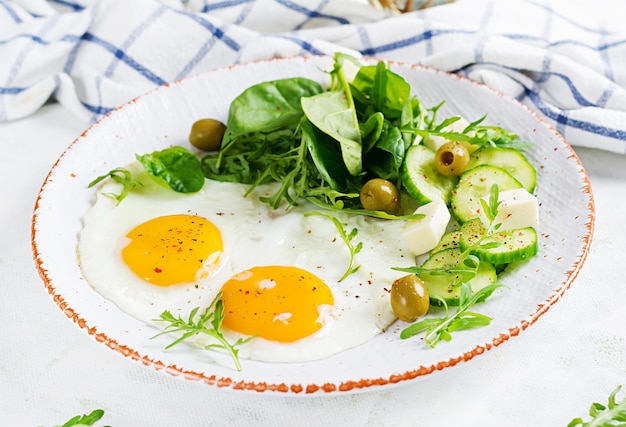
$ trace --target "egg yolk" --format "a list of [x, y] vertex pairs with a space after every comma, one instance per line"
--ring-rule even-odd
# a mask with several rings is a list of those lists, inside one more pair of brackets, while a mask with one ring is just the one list
[[122, 250], [122, 257], [127, 266], [138, 276], [146, 281], [156, 285], [166, 286], [191, 282], [209, 274], [211, 268], [216, 268], [223, 246], [222, 237], [217, 227], [205, 218], [193, 215], [178, 214], [158, 217], [145, 222], [137, 226], [126, 235], [129, 242]]
[[221, 288], [224, 311], [223, 326], [246, 335], [252, 335], [274, 341], [285, 342], [292, 342], [313, 334], [321, 328], [328, 313], [328, 309], [335, 303], [331, 290], [323, 281], [313, 274], [297, 267], [277, 266], [258, 266], [233, 276]]

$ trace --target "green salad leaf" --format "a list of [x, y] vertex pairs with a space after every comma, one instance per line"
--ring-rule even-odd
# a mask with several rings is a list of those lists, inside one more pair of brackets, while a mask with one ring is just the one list
[[163, 182], [173, 190], [180, 193], [191, 193], [199, 191], [203, 187], [205, 178], [201, 168], [200, 161], [197, 156], [185, 148], [180, 146], [174, 146], [147, 154], [136, 156], [137, 160], [142, 164], [147, 173], [158, 180]]
[[308, 120], [320, 130], [338, 142], [345, 166], [351, 175], [359, 175], [362, 170], [362, 151], [360, 130], [353, 106], [348, 100], [350, 96], [343, 90], [333, 90], [324, 92], [316, 96], [301, 99], [303, 109]]
[[341, 238], [346, 245], [350, 253], [350, 259], [348, 267], [338, 282], [341, 282], [351, 274], [359, 270], [360, 265], [355, 265], [356, 256], [362, 249], [363, 243], [359, 242], [354, 246], [353, 241], [358, 233], [358, 229], [354, 228], [348, 233], [345, 228], [346, 224], [342, 223], [339, 219], [330, 214], [323, 213], [318, 211], [313, 211], [305, 215], [309, 216], [312, 215], [317, 215], [325, 217], [332, 221], [338, 231]]
[[618, 402], [616, 397], [622, 388], [621, 384], [615, 389], [610, 394], [606, 405], [595, 402], [590, 406], [589, 415], [593, 419], [586, 421], [579, 417], [570, 421], [567, 427], [621, 427], [626, 426], [626, 398]]
[[210, 304], [196, 319], [200, 307], [196, 307], [191, 311], [187, 320], [182, 319], [180, 316], [176, 317], [168, 310], [161, 313], [160, 318], [155, 320], [168, 323], [164, 330], [153, 337], [154, 338], [163, 335], [173, 333], [183, 333], [165, 348], [168, 349], [193, 336], [201, 334], [205, 334], [214, 338], [217, 342], [205, 346], [204, 349], [221, 349], [226, 351], [231, 356], [238, 372], [242, 369], [238, 354], [238, 347], [250, 341], [253, 337], [249, 337], [245, 339], [239, 339], [234, 343], [230, 343], [221, 332], [221, 327], [224, 317], [224, 304], [221, 299], [221, 292], [219, 292]]
[[222, 156], [233, 148], [239, 151], [244, 140], [250, 139], [273, 140], [269, 135], [286, 130], [294, 132], [298, 125], [303, 114], [300, 99], [318, 94], [323, 92], [321, 85], [315, 81], [300, 77], [296, 77], [259, 83], [249, 87], [233, 100], [229, 108], [227, 128], [222, 143]]
[[421, 332], [426, 332], [425, 341], [430, 347], [434, 347], [441, 341], [448, 341], [452, 339], [451, 333], [455, 331], [487, 326], [491, 323], [491, 318], [482, 314], [468, 310], [473, 306], [484, 301], [493, 294], [495, 290], [503, 286], [497, 283], [486, 286], [474, 292], [469, 282], [477, 275], [481, 261], [475, 255], [471, 254], [472, 250], [482, 244], [483, 240], [493, 234], [499, 227], [501, 223], [495, 223], [499, 205], [499, 188], [495, 184], [491, 187], [488, 201], [482, 204], [489, 222], [486, 233], [473, 244], [461, 253], [458, 265], [434, 269], [417, 266], [393, 269], [415, 274], [427, 282], [429, 276], [445, 276], [450, 288], [461, 287], [459, 305], [453, 315], [449, 311], [447, 301], [437, 295], [431, 296], [436, 300], [438, 305], [443, 307], [445, 314], [442, 318], [433, 317], [424, 319], [409, 326], [401, 332], [400, 337], [404, 339], [411, 337]]
[[338, 190], [346, 188], [346, 184], [350, 179], [350, 173], [342, 160], [341, 149], [329, 136], [321, 132], [312, 124], [308, 120], [304, 119], [301, 125], [302, 135], [302, 139], [314, 164], [318, 171], [323, 181], [327, 183], [331, 189]]
[[119, 194], [107, 193], [105, 195], [114, 199], [118, 204], [127, 196], [130, 191], [139, 186], [144, 185], [139, 181], [134, 180], [130, 171], [122, 168], [116, 168], [103, 175], [99, 176], [88, 184], [88, 188], [91, 188], [107, 178], [111, 179], [121, 185], [122, 185], [122, 189]]
[[88, 414], [78, 415], [73, 417], [62, 425], [56, 427], [86, 427], [93, 426], [95, 422], [99, 421], [103, 417], [104, 413], [103, 409], [97, 409]]
[[487, 326], [491, 323], [491, 318], [485, 315], [468, 310], [474, 305], [485, 300], [498, 288], [502, 286], [498, 284], [489, 285], [480, 289], [480, 290], [472, 294], [472, 288], [467, 282], [463, 282], [461, 286], [460, 301], [459, 305], [454, 313], [450, 313], [447, 304], [444, 299], [435, 296], [444, 308], [445, 313], [443, 317], [430, 317], [410, 325], [401, 331], [400, 336], [401, 339], [406, 339], [422, 332], [426, 332], [424, 339], [427, 344], [433, 348], [441, 341], [450, 341], [452, 338], [451, 333], [457, 331], [470, 329]]
[[[216, 181], [244, 183], [250, 186], [247, 194], [260, 185], [272, 182], [281, 182], [274, 194], [261, 198], [275, 209], [284, 204], [287, 209], [304, 199], [314, 201], [316, 205], [333, 209], [341, 208], [363, 215], [369, 215], [356, 196], [364, 183], [371, 178], [382, 178], [394, 183], [401, 191], [403, 186], [402, 169], [407, 150], [428, 135], [466, 142], [479, 146], [487, 145], [523, 147], [516, 135], [496, 126], [483, 125], [484, 117], [472, 122], [461, 132], [448, 132], [445, 127], [457, 121], [461, 117], [449, 117], [439, 122], [437, 115], [444, 102], [432, 108], [425, 108], [413, 93], [409, 83], [381, 60], [375, 65], [363, 64], [347, 54], [335, 53], [333, 68], [329, 71], [330, 85], [326, 88], [316, 81], [301, 77], [284, 78], [255, 84], [242, 91], [230, 104], [226, 128], [219, 151], [206, 154], [199, 161], [193, 153], [179, 146], [136, 156], [148, 174], [159, 182], [175, 191], [183, 193], [194, 192], [202, 188], [205, 177]], [[110, 195], [120, 201], [138, 185], [123, 169], [119, 168], [97, 179], [110, 178], [124, 185], [121, 194]]]
[[[381, 177], [401, 185], [400, 172], [407, 148], [418, 140], [418, 136], [403, 131], [421, 128], [425, 122], [421, 105], [411, 93], [409, 83], [381, 62], [374, 66], [364, 66], [348, 55], [337, 53], [333, 69], [329, 73], [332, 82], [325, 91], [302, 78], [289, 78], [253, 85], [242, 92], [230, 106], [226, 133], [219, 153], [210, 153], [202, 158], [203, 173], [210, 179], [246, 183], [254, 187], [272, 181], [280, 182], [281, 186], [272, 196], [262, 199], [276, 209], [285, 201], [288, 209], [300, 199], [315, 200], [316, 204], [332, 208], [361, 209], [360, 199], [354, 197], [365, 181], [373, 177]], [[359, 67], [353, 80], [347, 81], [345, 66], [355, 64]], [[288, 87], [294, 98], [286, 99], [280, 87]], [[296, 100], [297, 93], [308, 93], [300, 96]]]
[[358, 72], [351, 84], [352, 91], [354, 95], [355, 101], [359, 106], [359, 110], [364, 111], [366, 115], [370, 112], [380, 112], [387, 118], [391, 120], [397, 120], [402, 116], [406, 103], [410, 101], [411, 97], [411, 88], [404, 78], [393, 72], [386, 67], [385, 63], [381, 61], [376, 65], [360, 67]]

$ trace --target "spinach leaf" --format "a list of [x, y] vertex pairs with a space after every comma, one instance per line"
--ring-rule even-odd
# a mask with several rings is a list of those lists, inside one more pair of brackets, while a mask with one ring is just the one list
[[227, 127], [222, 143], [221, 153], [225, 151], [239, 139], [247, 135], [257, 133], [266, 134], [287, 129], [293, 131], [297, 126], [303, 114], [300, 102], [300, 98], [314, 95], [323, 92], [322, 86], [317, 82], [306, 78], [296, 77], [258, 83], [248, 88], [233, 100], [229, 108]]
[[361, 111], [366, 111], [369, 107], [374, 110], [382, 112], [387, 119], [394, 120], [400, 118], [406, 103], [411, 97], [410, 90], [410, 86], [404, 78], [388, 69], [382, 61], [374, 66], [365, 66], [361, 67], [351, 84], [351, 90], [355, 93], [358, 101], [361, 105]]
[[308, 120], [320, 130], [339, 142], [341, 149], [342, 157], [347, 169], [351, 175], [359, 175], [362, 170], [362, 157], [361, 134], [355, 111], [348, 99], [349, 95], [342, 90], [334, 90], [321, 93], [311, 97], [306, 97], [301, 99], [303, 110]]
[[336, 141], [316, 129], [306, 118], [301, 125], [302, 131], [302, 140], [306, 145], [313, 161], [322, 178], [327, 182], [331, 189], [343, 191], [346, 187], [346, 183], [350, 175], [345, 165], [342, 160], [340, 147]]
[[384, 116], [381, 112], [376, 112], [368, 117], [365, 122], [361, 124], [361, 129], [363, 149], [363, 153], [366, 154], [373, 148], [380, 137], [383, 131], [383, 127], [385, 120]]
[[404, 158], [405, 150], [405, 146], [403, 137], [399, 129], [391, 124], [387, 121], [385, 121], [381, 136], [373, 149], [366, 155], [364, 163], [367, 165], [368, 171], [379, 177], [392, 181], [398, 179], [400, 174], [400, 169]]
[[178, 146], [173, 146], [162, 150], [143, 155], [136, 155], [137, 160], [142, 164], [147, 173], [159, 181], [163, 182], [173, 190], [182, 193], [190, 193], [198, 191], [203, 187], [205, 178], [198, 158], [186, 148]]

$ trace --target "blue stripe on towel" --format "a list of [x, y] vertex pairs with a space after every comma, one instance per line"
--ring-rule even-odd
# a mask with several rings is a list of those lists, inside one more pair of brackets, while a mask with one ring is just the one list
[[527, 3], [544, 10], [547, 14], [556, 17], [565, 22], [581, 30], [594, 34], [601, 34], [602, 30], [585, 26], [574, 20], [556, 11], [550, 6], [546, 4], [539, 3], [532, 0], [526, 0]]
[[[123, 51], [127, 51], [146, 29], [152, 25], [157, 19], [161, 15], [168, 9], [164, 6], [160, 6], [154, 11], [142, 22], [137, 24], [137, 25], [129, 35], [122, 43], [118, 48]], [[110, 77], [119, 63], [118, 59], [113, 59], [105, 71], [104, 75], [107, 77]]]
[[22, 20], [15, 11], [11, 8], [9, 4], [5, 3], [4, 1], [0, 1], [0, 6], [7, 11], [7, 14], [12, 18], [14, 22], [19, 23], [23, 22]]
[[114, 110], [114, 108], [105, 107], [98, 105], [92, 105], [82, 101], [81, 103], [86, 109], [92, 113], [93, 113], [93, 118], [91, 119], [102, 116]]
[[[492, 16], [493, 10], [493, 0], [485, 5], [486, 6], [482, 14], [481, 21], [478, 28], [485, 28], [487, 27]], [[475, 57], [475, 62], [483, 62], [483, 53], [487, 39], [484, 35], [479, 37], [476, 45], [474, 53]]]
[[192, 20], [196, 22], [211, 32], [213, 36], [217, 38], [227, 46], [231, 48], [234, 51], [239, 51], [241, 48], [239, 44], [233, 39], [226, 34], [222, 29], [217, 27], [203, 17], [196, 14], [181, 10], [173, 10], [174, 12], [179, 13], [188, 17]]
[[597, 104], [585, 98], [583, 95], [574, 84], [569, 76], [559, 73], [547, 71], [539, 73], [544, 75], [538, 82], [540, 83], [546, 81], [548, 77], [556, 77], [562, 80], [566, 84], [569, 89], [571, 94], [575, 100], [580, 106], [585, 107], [597, 106]]
[[[20, 70], [26, 57], [33, 52], [35, 46], [29, 45], [21, 49], [19, 53], [15, 58], [8, 76], [6, 80], [5, 84], [10, 85], [15, 79], [17, 77]], [[55, 15], [49, 19], [41, 29], [40, 34], [32, 36], [39, 40], [43, 40], [44, 36], [53, 28], [54, 28], [58, 21], [59, 21], [60, 15]]]
[[[81, 42], [82, 38], [81, 36], [69, 53], [64, 67], [63, 72], [71, 76], [73, 67], [79, 50], [81, 46]], [[100, 10], [101, 3], [99, 2], [92, 7], [88, 10], [91, 22], [95, 20]]]
[[[9, 43], [15, 40], [19, 39], [24, 38], [28, 39], [33, 42], [40, 45], [45, 46], [54, 43], [43, 39], [37, 35], [26, 33], [22, 33], [24, 34], [19, 34], [11, 38], [3, 40], [0, 40], [0, 45]], [[57, 41], [65, 42], [69, 42], [74, 43], [79, 40], [78, 36], [71, 34], [66, 34]]]
[[204, 5], [200, 12], [205, 13], [212, 11], [221, 9], [225, 9], [237, 6], [241, 4], [249, 3], [251, 4], [255, 1], [251, 0], [228, 0], [217, 3], [209, 4]]
[[207, 40], [196, 53], [192, 59], [188, 61], [178, 74], [176, 75], [175, 80], [180, 79], [190, 74], [196, 65], [201, 62], [204, 57], [209, 53], [216, 44], [217, 40], [214, 38], [208, 38]]
[[83, 35], [83, 40], [96, 44], [112, 54], [145, 78], [157, 85], [162, 85], [166, 83], [166, 81], [152, 72], [148, 69], [140, 64], [122, 50], [109, 42], [99, 38], [91, 33], [88, 32]]
[[20, 93], [25, 90], [27, 89], [23, 87], [1, 87], [0, 85], [0, 95], [15, 95]]
[[293, 30], [297, 31], [305, 27], [307, 23], [311, 21], [315, 18], [320, 17], [329, 18], [328, 16], [318, 11], [322, 10], [328, 4], [329, 0], [325, 0], [319, 2], [315, 10], [309, 10], [305, 12], [305, 19], [300, 23], [294, 26]]
[[472, 31], [444, 30], [428, 30], [421, 33], [404, 39], [400, 39], [394, 42], [378, 46], [365, 49], [361, 51], [362, 54], [368, 56], [375, 56], [385, 52], [387, 52], [425, 42], [440, 35], [447, 34], [465, 34], [469, 35], [475, 33]]
[[276, 0], [276, 2], [309, 18], [323, 18], [335, 21], [339, 24], [345, 25], [351, 22], [345, 18], [322, 13], [315, 10], [312, 10], [288, 0]]
[[80, 11], [84, 9], [84, 6], [70, 1], [64, 0], [47, 0], [51, 3], [55, 3], [62, 6], [72, 10], [73, 11]]
[[309, 42], [305, 40], [285, 34], [275, 34], [274, 37], [283, 39], [288, 40], [293, 43], [300, 46], [304, 52], [301, 54], [322, 55], [326, 53], [316, 48]]
[[357, 34], [358, 34], [361, 41], [362, 48], [361, 49], [362, 51], [366, 51], [372, 49], [372, 45], [371, 40], [369, 36], [369, 34], [364, 26], [360, 25], [358, 26], [357, 27]]
[[543, 115], [561, 125], [565, 125], [574, 128], [604, 136], [626, 141], [626, 130], [611, 128], [581, 120], [573, 119], [566, 114], [557, 110], [544, 102], [544, 100], [534, 91], [527, 89], [526, 95]]

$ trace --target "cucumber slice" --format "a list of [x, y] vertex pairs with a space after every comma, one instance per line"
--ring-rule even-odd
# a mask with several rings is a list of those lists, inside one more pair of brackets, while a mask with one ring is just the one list
[[480, 260], [495, 264], [504, 264], [526, 260], [537, 254], [538, 250], [538, 241], [535, 229], [531, 227], [499, 232], [493, 234], [483, 238], [486, 231], [484, 225], [480, 219], [473, 219], [463, 224], [461, 228], [460, 248], [464, 251], [470, 249], [470, 252], [479, 258]]
[[442, 175], [437, 171], [434, 163], [435, 153], [427, 147], [423, 145], [415, 145], [410, 147], [406, 154], [401, 173], [403, 185], [408, 193], [421, 205], [440, 199], [441, 199], [449, 206], [452, 191], [458, 181], [458, 177], [447, 177]]
[[497, 184], [500, 192], [518, 188], [522, 188], [522, 184], [504, 169], [496, 166], [488, 165], [479, 165], [465, 171], [460, 177], [459, 181], [451, 197], [451, 208], [453, 215], [458, 222], [462, 224], [465, 222], [478, 217], [482, 209], [481, 198], [489, 195], [493, 184]]
[[[460, 294], [461, 288], [460, 283], [454, 287], [454, 277], [448, 274], [437, 274], [424, 272], [417, 274], [424, 283], [428, 290], [431, 305], [436, 306], [442, 306], [441, 302], [437, 299], [432, 297], [437, 296], [443, 299], [448, 306], [458, 306], [460, 301]], [[459, 265], [463, 259], [462, 252], [459, 248], [448, 248], [440, 251], [431, 255], [421, 266], [426, 269], [437, 270], [449, 269]], [[497, 277], [495, 268], [490, 262], [480, 262], [476, 276], [468, 281], [474, 293], [487, 286], [496, 282]]]
[[529, 193], [533, 194], [536, 184], [536, 170], [522, 153], [516, 149], [508, 147], [482, 147], [470, 155], [470, 159], [469, 168], [483, 164], [487, 164], [500, 167], [506, 170], [518, 180]]
[[456, 231], [451, 231], [444, 234], [435, 248], [434, 248], [429, 252], [432, 254], [446, 249], [459, 247], [460, 235], [461, 235], [460, 230], [454, 230]]

